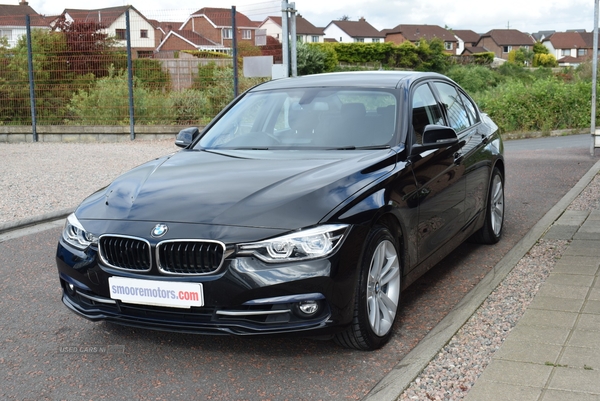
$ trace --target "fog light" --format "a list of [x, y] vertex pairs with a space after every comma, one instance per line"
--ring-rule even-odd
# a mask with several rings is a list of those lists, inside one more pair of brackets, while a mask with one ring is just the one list
[[66, 283], [66, 284], [65, 288], [67, 293], [72, 296], [75, 295], [76, 291], [74, 285], [70, 283]]
[[319, 310], [319, 305], [317, 301], [303, 301], [298, 304], [299, 311], [303, 314], [308, 316], [313, 315]]

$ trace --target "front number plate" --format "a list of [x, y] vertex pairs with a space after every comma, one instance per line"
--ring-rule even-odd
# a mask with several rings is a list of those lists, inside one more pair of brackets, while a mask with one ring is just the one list
[[203, 288], [201, 283], [192, 283], [170, 282], [140, 279], [136, 279], [119, 277], [109, 277], [110, 298], [120, 300], [125, 303], [172, 307], [181, 308], [189, 308], [193, 306], [204, 306]]

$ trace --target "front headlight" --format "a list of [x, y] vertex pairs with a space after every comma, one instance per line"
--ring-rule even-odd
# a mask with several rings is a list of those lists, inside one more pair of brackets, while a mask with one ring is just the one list
[[73, 213], [68, 216], [65, 224], [62, 235], [63, 240], [70, 245], [80, 250], [84, 250], [88, 247], [93, 244], [97, 244], [98, 238], [92, 234], [86, 231]]
[[272, 263], [291, 262], [324, 257], [333, 253], [340, 246], [349, 226], [341, 224], [334, 224], [330, 225], [325, 225], [300, 231], [271, 239], [253, 243], [240, 244], [238, 248], [238, 253], [244, 255], [253, 255], [265, 262]]

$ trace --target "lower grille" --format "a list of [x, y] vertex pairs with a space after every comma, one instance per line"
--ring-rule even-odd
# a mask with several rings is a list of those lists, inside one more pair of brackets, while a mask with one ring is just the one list
[[152, 261], [150, 244], [146, 241], [141, 239], [130, 237], [109, 235], [99, 237], [99, 253], [102, 261], [111, 267], [126, 270], [140, 272], [146, 272], [151, 269]]
[[178, 275], [202, 275], [214, 273], [220, 268], [224, 260], [225, 246], [223, 243], [211, 241], [184, 241], [177, 240], [160, 242], [157, 246], [158, 267], [160, 271], [167, 274]]

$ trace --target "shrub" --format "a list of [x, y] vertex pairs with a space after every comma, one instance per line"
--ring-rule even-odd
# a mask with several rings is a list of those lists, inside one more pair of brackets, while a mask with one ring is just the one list
[[457, 65], [452, 67], [447, 71], [446, 75], [461, 85], [467, 92], [472, 93], [487, 91], [499, 85], [505, 79], [496, 72], [487, 67], [475, 65], [469, 65], [465, 66]]
[[589, 122], [591, 110], [591, 86], [587, 83], [582, 81], [567, 83], [554, 77], [537, 80], [530, 84], [516, 80], [510, 80], [493, 90], [479, 93], [474, 96], [483, 110], [497, 123], [503, 132], [518, 131], [548, 131], [557, 129], [576, 128], [583, 128], [589, 126]]

